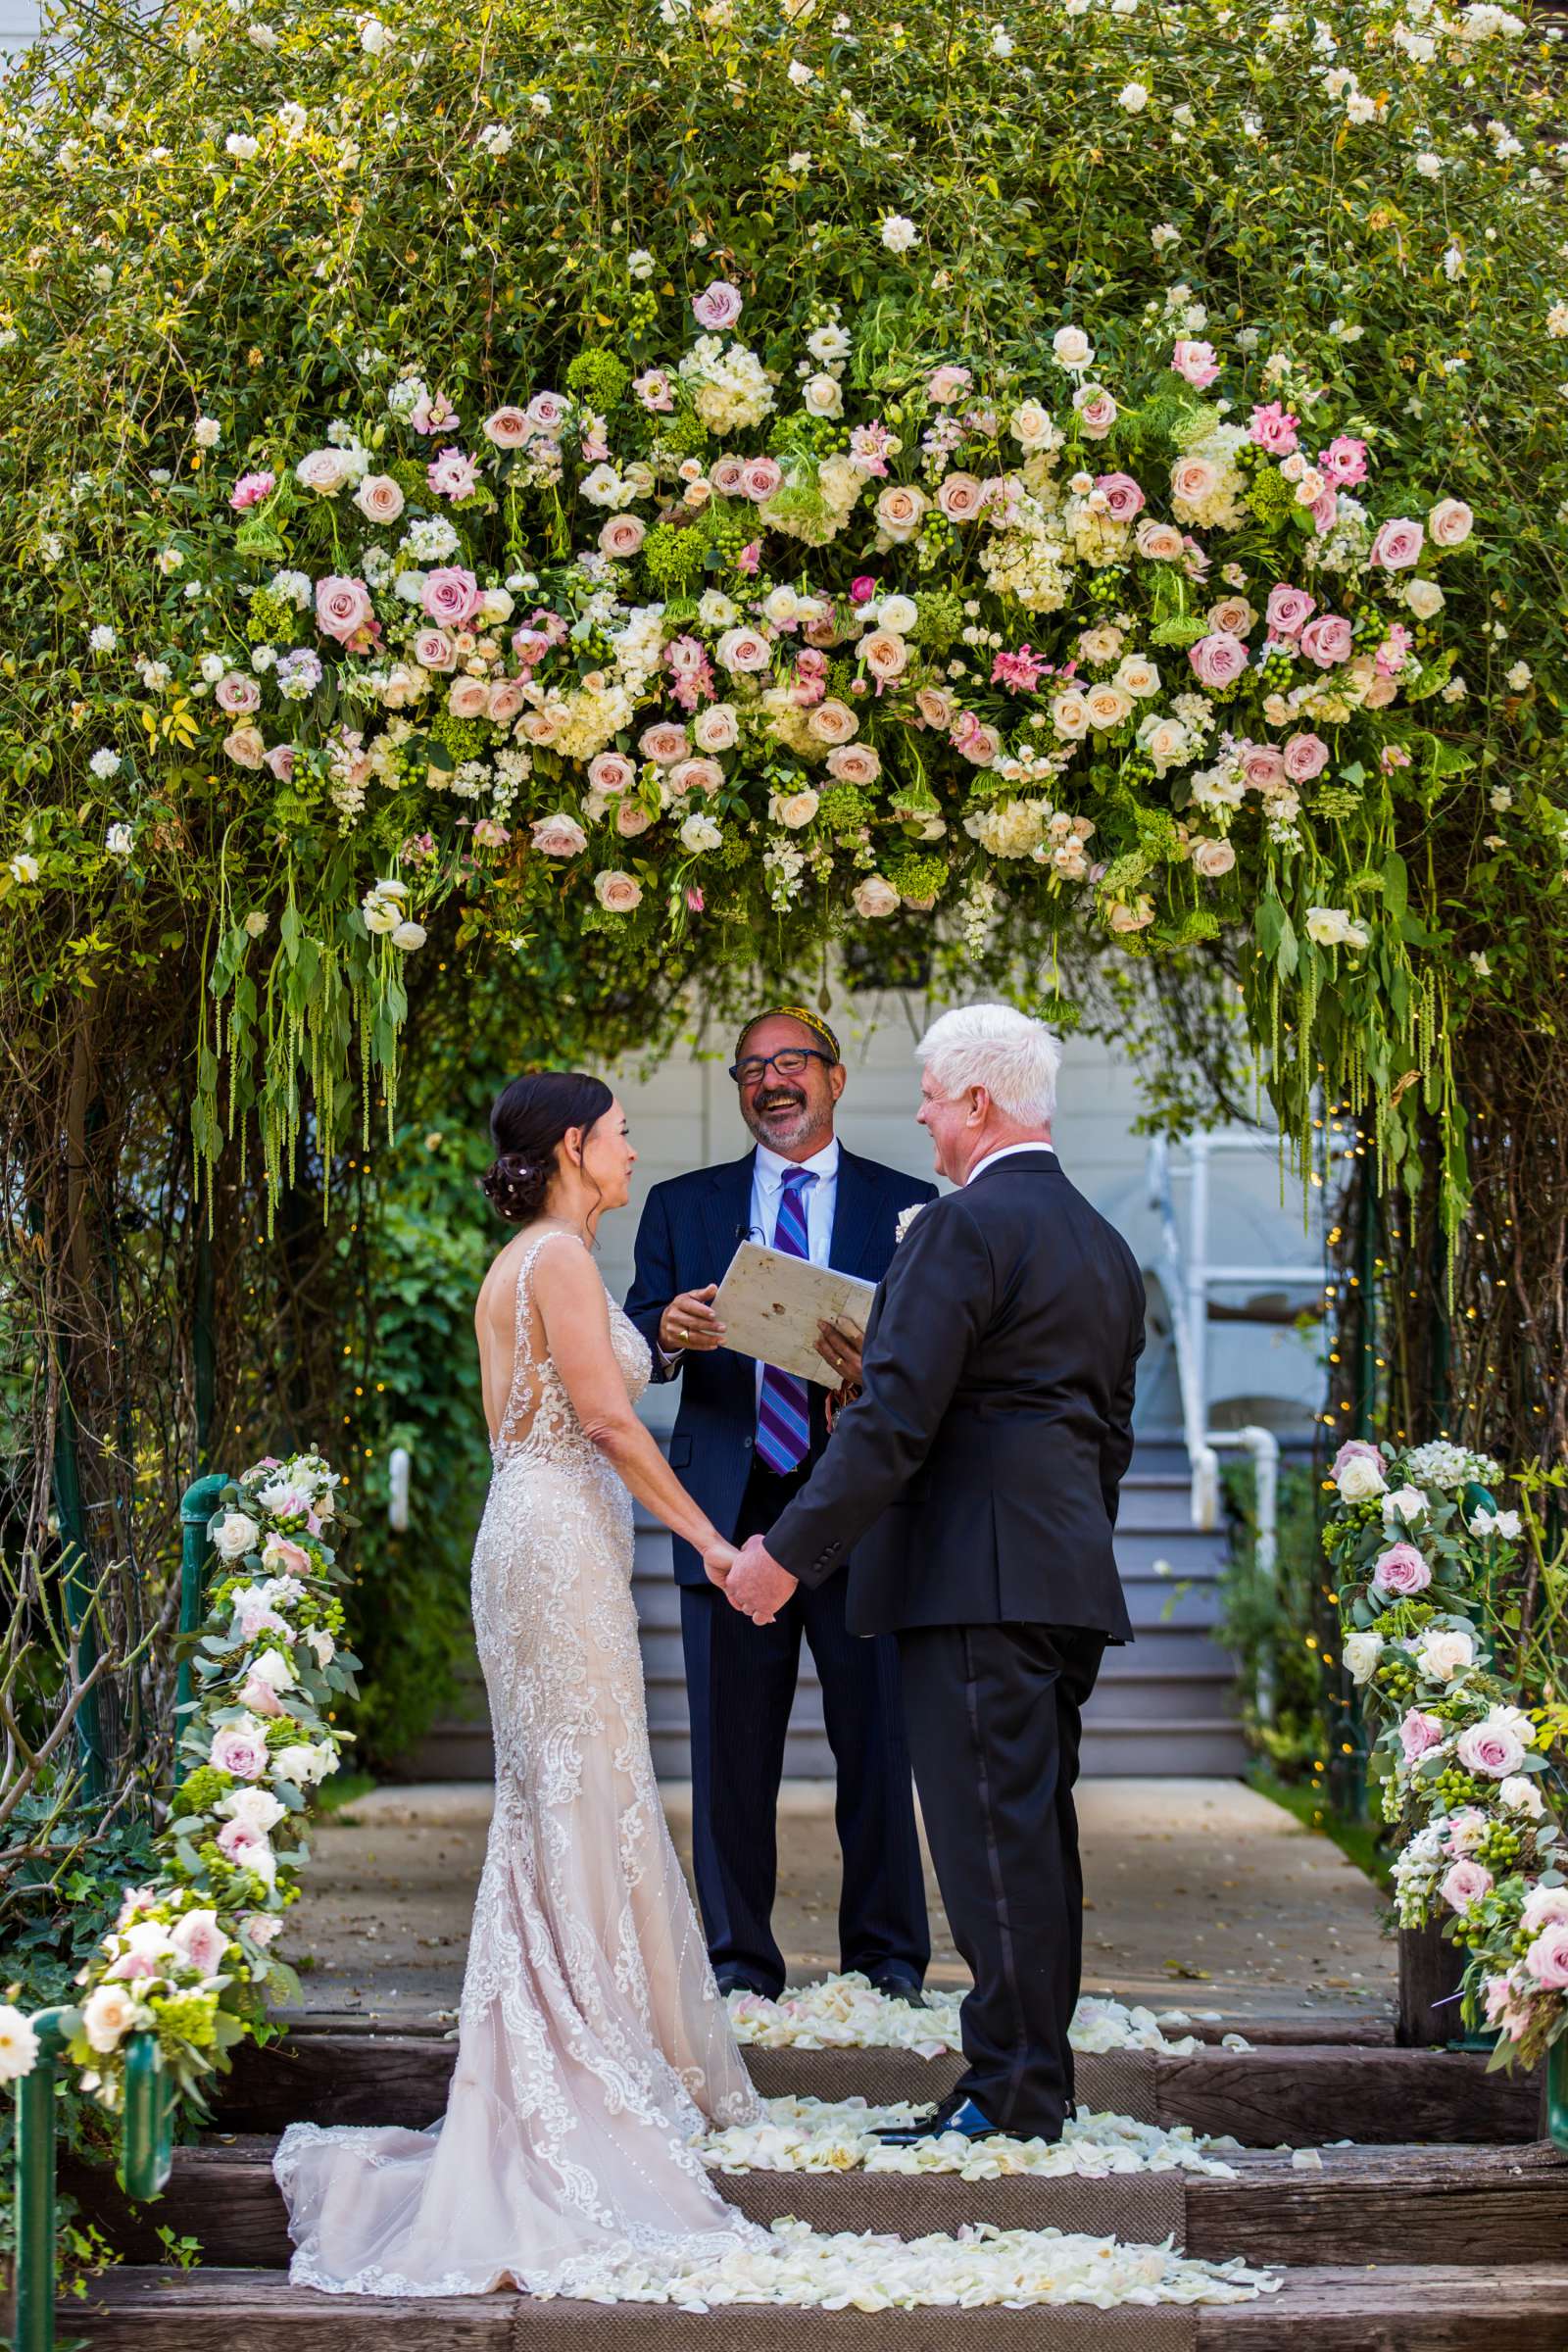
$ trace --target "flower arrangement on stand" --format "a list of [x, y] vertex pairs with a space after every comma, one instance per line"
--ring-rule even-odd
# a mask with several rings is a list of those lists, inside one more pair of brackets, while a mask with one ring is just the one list
[[1496, 1670], [1488, 1629], [1517, 1557], [1521, 1518], [1493, 1499], [1504, 1474], [1497, 1462], [1442, 1441], [1398, 1450], [1355, 1440], [1341, 1446], [1330, 1473], [1338, 1500], [1324, 1542], [1338, 1576], [1344, 1662], [1378, 1727], [1375, 1752], [1384, 1759], [1383, 1806], [1403, 1841], [1394, 1867], [1399, 1925], [1414, 1929], [1435, 1920], [1466, 1955], [1463, 2009], [1468, 2022], [1497, 2031], [1496, 2063], [1535, 2065], [1568, 2031], [1568, 1855], [1563, 1842], [1563, 1777], [1553, 1754], [1568, 1735], [1568, 1708], [1511, 1689]]
[[[175, 2096], [202, 2106], [212, 2078], [264, 2021], [269, 2001], [299, 1997], [298, 1979], [270, 1948], [297, 1891], [312, 1791], [337, 1768], [348, 1737], [332, 1721], [337, 1703], [354, 1695], [357, 1660], [344, 1646], [343, 1575], [330, 1537], [346, 1521], [336, 1508], [337, 1474], [316, 1453], [285, 1460], [268, 1457], [230, 1487], [208, 1531], [220, 1569], [192, 1656], [196, 1698], [178, 1740], [182, 1772], [156, 1841], [156, 1875], [126, 1889], [116, 1925], [78, 1980], [79, 1996], [67, 2047], [85, 2088], [112, 2112], [122, 2105], [124, 2044], [132, 2033], [153, 2031]], [[0, 2078], [29, 2072], [38, 2050], [26, 2019], [0, 2009]]]

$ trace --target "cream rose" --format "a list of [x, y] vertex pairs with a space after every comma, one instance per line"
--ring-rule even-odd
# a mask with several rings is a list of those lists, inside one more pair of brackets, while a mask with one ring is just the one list
[[1132, 713], [1134, 706], [1132, 696], [1118, 684], [1108, 681], [1091, 686], [1084, 698], [1090, 726], [1099, 731], [1107, 731], [1123, 723]]
[[1057, 736], [1066, 741], [1077, 741], [1088, 733], [1091, 722], [1087, 697], [1076, 689], [1070, 689], [1054, 699], [1050, 707], [1052, 724]]
[[870, 632], [860, 640], [858, 651], [860, 658], [874, 676], [885, 681], [900, 678], [907, 668], [909, 654], [907, 645], [903, 638], [884, 625]]
[[739, 723], [734, 707], [724, 702], [710, 706], [698, 714], [692, 725], [692, 734], [699, 748], [705, 752], [715, 753], [733, 748], [739, 737]]
[[876, 514], [881, 531], [896, 544], [906, 541], [918, 531], [929, 504], [925, 493], [914, 485], [890, 484], [883, 489], [877, 498]]
[[1236, 862], [1236, 853], [1232, 844], [1226, 839], [1199, 837], [1192, 842], [1191, 857], [1194, 868], [1202, 878], [1216, 879], [1233, 869]]
[[772, 796], [769, 803], [769, 816], [775, 822], [791, 830], [799, 829], [809, 823], [816, 814], [818, 807], [818, 796], [814, 790], [807, 789], [792, 794]]
[[948, 474], [940, 485], [937, 494], [939, 507], [951, 522], [967, 522], [976, 518], [984, 503], [985, 491], [983, 483], [974, 475], [960, 470]]
[[393, 477], [386, 475], [366, 475], [356, 490], [354, 504], [368, 520], [379, 524], [389, 524], [397, 520], [404, 511], [406, 502], [403, 490]]
[[852, 904], [858, 914], [867, 919], [876, 919], [888, 916], [895, 912], [901, 903], [900, 894], [891, 883], [878, 873], [864, 877], [852, 894]]
[[633, 876], [620, 869], [604, 869], [594, 878], [594, 892], [600, 906], [612, 913], [629, 913], [642, 902], [642, 887]]
[[815, 741], [829, 745], [840, 745], [848, 742], [858, 731], [858, 717], [849, 706], [836, 698], [828, 698], [809, 711], [807, 720], [808, 731]]
[[830, 773], [838, 780], [855, 785], [869, 785], [880, 774], [881, 763], [879, 756], [872, 747], [863, 743], [851, 743], [837, 747], [830, 752], [826, 764]]

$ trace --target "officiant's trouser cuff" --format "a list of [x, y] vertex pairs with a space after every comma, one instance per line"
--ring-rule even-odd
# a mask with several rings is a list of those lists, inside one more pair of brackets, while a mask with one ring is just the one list
[[1073, 2070], [1068, 2033], [1081, 1974], [1083, 1889], [1072, 1789], [1078, 1776], [1082, 1707], [1094, 1686], [1105, 1643], [1104, 1635], [1080, 1629], [1012, 1625], [913, 1629], [898, 1636], [918, 1793], [936, 1873], [956, 1945], [976, 1983], [960, 2013], [967, 2069], [959, 2088], [1001, 2129], [1055, 2139], [1072, 2109]]

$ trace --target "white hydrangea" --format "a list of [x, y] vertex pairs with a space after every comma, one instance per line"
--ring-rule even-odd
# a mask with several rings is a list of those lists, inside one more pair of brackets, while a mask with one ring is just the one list
[[721, 435], [755, 427], [775, 408], [774, 388], [756, 353], [736, 342], [726, 347], [718, 335], [702, 336], [680, 362], [679, 372], [689, 386], [696, 412], [711, 432]]

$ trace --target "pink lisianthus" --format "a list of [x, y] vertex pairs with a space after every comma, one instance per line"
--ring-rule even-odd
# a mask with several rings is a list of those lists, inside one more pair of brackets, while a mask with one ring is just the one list
[[1380, 675], [1387, 677], [1396, 677], [1403, 668], [1414, 641], [1412, 633], [1402, 624], [1395, 622], [1376, 654], [1376, 667]]
[[512, 838], [508, 828], [497, 819], [487, 816], [477, 819], [473, 826], [471, 838], [474, 846], [485, 849], [503, 849]]
[[754, 576], [760, 568], [761, 553], [761, 542], [754, 540], [746, 544], [741, 550], [736, 560], [737, 568], [748, 576]]
[[743, 307], [743, 298], [738, 288], [728, 281], [715, 279], [702, 292], [692, 298], [692, 311], [698, 324], [710, 331], [721, 331], [734, 325], [740, 317]]
[[1455, 1862], [1444, 1877], [1441, 1886], [1443, 1898], [1454, 1912], [1463, 1915], [1493, 1889], [1494, 1875], [1475, 1859], [1465, 1858]]
[[242, 512], [260, 503], [270, 496], [276, 487], [276, 474], [269, 469], [262, 469], [248, 472], [239, 477], [230, 493], [229, 504], [234, 511]]
[[1312, 502], [1309, 511], [1317, 537], [1325, 536], [1333, 529], [1338, 517], [1338, 492], [1329, 486]]
[[1318, 468], [1336, 485], [1348, 487], [1365, 480], [1367, 476], [1367, 444], [1355, 437], [1342, 434], [1333, 439], [1327, 449], [1319, 451], [1317, 461]]
[[1374, 1590], [1404, 1598], [1424, 1590], [1432, 1583], [1432, 1572], [1422, 1553], [1411, 1544], [1401, 1543], [1393, 1545], [1377, 1558], [1371, 1582]]
[[1516, 2041], [1522, 2037], [1530, 2022], [1529, 1990], [1520, 1980], [1517, 1971], [1510, 1971], [1502, 1975], [1488, 1977], [1485, 1982], [1486, 2021], [1489, 2027], [1502, 2032], [1510, 2039]]
[[1284, 410], [1278, 401], [1264, 405], [1254, 405], [1250, 422], [1250, 440], [1272, 456], [1287, 457], [1298, 448], [1298, 417]]
[[182, 1960], [204, 1977], [216, 1975], [221, 1966], [228, 1939], [219, 1923], [216, 1911], [208, 1907], [185, 1912], [171, 1930], [171, 1940]]
[[420, 396], [410, 414], [412, 428], [422, 436], [430, 437], [454, 433], [459, 427], [459, 413], [443, 395], [425, 393]]
[[1425, 543], [1425, 531], [1420, 523], [1402, 517], [1390, 519], [1382, 525], [1374, 540], [1367, 560], [1369, 567], [1402, 569], [1411, 567], [1419, 562]]
[[1408, 1710], [1399, 1725], [1399, 1740], [1406, 1764], [1414, 1764], [1424, 1755], [1442, 1744], [1446, 1730], [1440, 1719], [1418, 1709]]
[[444, 450], [426, 468], [430, 489], [438, 495], [457, 501], [471, 496], [477, 485], [477, 473], [474, 462], [467, 454], [454, 447]]
[[1210, 342], [1185, 339], [1176, 340], [1169, 365], [1188, 384], [1199, 390], [1205, 389], [1216, 380], [1221, 371], [1220, 364]]

